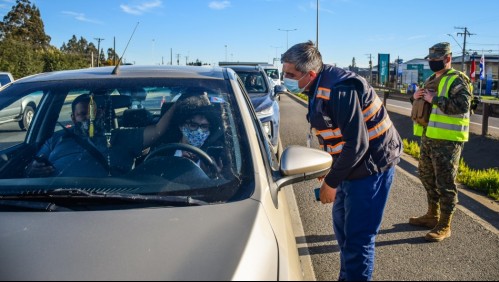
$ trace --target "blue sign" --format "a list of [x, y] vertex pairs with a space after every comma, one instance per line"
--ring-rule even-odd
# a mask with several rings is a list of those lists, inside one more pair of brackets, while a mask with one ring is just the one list
[[388, 54], [378, 54], [378, 74], [379, 79], [378, 80], [379, 84], [384, 85], [386, 85], [388, 81], [389, 77], [389, 65], [390, 55]]

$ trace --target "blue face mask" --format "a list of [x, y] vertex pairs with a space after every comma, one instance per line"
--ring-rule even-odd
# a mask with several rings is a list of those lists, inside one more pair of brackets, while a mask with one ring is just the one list
[[198, 147], [198, 148], [202, 146], [210, 134], [210, 131], [204, 131], [200, 128], [196, 130], [191, 130], [184, 126], [180, 128], [182, 129], [181, 130], [188, 143], [193, 146]]
[[288, 91], [294, 94], [298, 94], [302, 93], [308, 84], [304, 87], [302, 88], [299, 87], [299, 82], [302, 78], [306, 76], [306, 73], [305, 75], [300, 78], [301, 79], [296, 80], [288, 78], [284, 78], [283, 82], [285, 87], [289, 90]]

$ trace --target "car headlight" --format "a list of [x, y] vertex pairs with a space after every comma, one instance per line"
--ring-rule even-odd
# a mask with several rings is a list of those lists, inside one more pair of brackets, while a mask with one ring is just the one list
[[257, 116], [260, 118], [264, 117], [271, 116], [274, 114], [274, 110], [272, 106], [270, 107], [265, 109], [261, 111], [259, 111], [257, 112]]
[[263, 122], [262, 125], [265, 133], [270, 137], [272, 137], [272, 124], [269, 120], [268, 122]]

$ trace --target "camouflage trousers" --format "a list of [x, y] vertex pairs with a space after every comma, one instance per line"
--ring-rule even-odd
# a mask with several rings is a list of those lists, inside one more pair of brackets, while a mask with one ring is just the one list
[[458, 201], [458, 193], [455, 181], [457, 175], [461, 154], [464, 144], [463, 142], [458, 142], [433, 139], [426, 137], [424, 133], [421, 140], [420, 158], [418, 167], [419, 173], [419, 177], [427, 193], [428, 201], [429, 204], [435, 204], [440, 203], [440, 212], [450, 214], [454, 212]]

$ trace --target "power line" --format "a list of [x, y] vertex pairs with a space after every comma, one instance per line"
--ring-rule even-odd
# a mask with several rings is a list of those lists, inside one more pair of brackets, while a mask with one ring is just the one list
[[467, 27], [455, 27], [455, 29], [464, 29], [464, 32], [461, 32], [457, 33], [458, 36], [461, 35], [465, 38], [463, 39], [462, 56], [462, 71], [465, 72], [465, 64], [464, 64], [466, 52], [465, 53], [466, 47], [466, 40], [467, 36], [475, 35], [477, 34], [473, 34], [468, 31]]
[[98, 41], [98, 47], [97, 62], [97, 67], [101, 66], [100, 65], [100, 42], [104, 40], [104, 38], [93, 38]]

